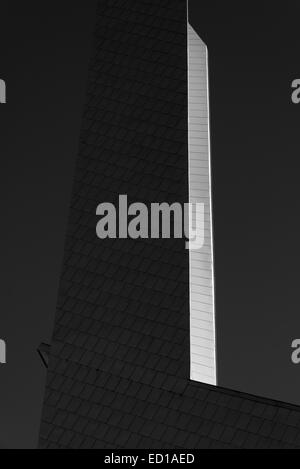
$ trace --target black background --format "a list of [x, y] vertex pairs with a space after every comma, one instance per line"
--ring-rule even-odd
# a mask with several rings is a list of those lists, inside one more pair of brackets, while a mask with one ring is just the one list
[[8, 364], [0, 367], [0, 446], [16, 448], [35, 448], [37, 445], [46, 372], [35, 350], [41, 342], [50, 342], [52, 332], [62, 258], [72, 180], [85, 94], [96, 1], [70, 0], [44, 2], [29, 0], [25, 2], [1, 0], [0, 9], [0, 77], [7, 81], [8, 103], [0, 106], [0, 147], [1, 235], [0, 256], [1, 260], [0, 337], [7, 341], [8, 353]]
[[[300, 106], [291, 104], [291, 82], [300, 75], [299, 7], [295, 1], [276, 6], [271, 2], [225, 2], [190, 0], [191, 23], [209, 47], [210, 69], [216, 265], [219, 381], [223, 386], [299, 404], [300, 369], [291, 363], [291, 341], [300, 336], [298, 271], [299, 257], [299, 148], [298, 135]], [[0, 107], [1, 259], [0, 336], [8, 343], [8, 364], [0, 368], [0, 446], [24, 448], [36, 447], [44, 388], [45, 372], [35, 351], [39, 343], [51, 338], [69, 202], [84, 98], [92, 28], [96, 1], [52, 1], [50, 5], [32, 0], [26, 2], [1, 0], [0, 75], [8, 84], [8, 105]]]

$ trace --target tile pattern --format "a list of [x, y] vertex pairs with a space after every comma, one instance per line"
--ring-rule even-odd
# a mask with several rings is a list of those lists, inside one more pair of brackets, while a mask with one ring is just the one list
[[100, 0], [99, 4], [93, 54], [71, 208], [53, 339], [50, 355], [47, 385], [40, 436], [40, 447], [45, 449], [150, 448], [271, 448], [300, 447], [300, 413], [295, 409], [238, 395], [189, 381], [189, 357], [188, 256], [183, 240], [98, 240], [95, 233], [97, 205], [102, 202], [116, 202], [120, 193], [128, 194], [130, 201], [155, 202], [186, 202], [188, 198], [186, 5], [184, 0]]

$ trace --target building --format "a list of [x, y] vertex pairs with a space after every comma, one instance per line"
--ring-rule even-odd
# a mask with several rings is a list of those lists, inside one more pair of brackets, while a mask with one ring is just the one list
[[[160, 240], [142, 240], [118, 239], [99, 242], [95, 234], [96, 219], [95, 208], [101, 201], [116, 202], [120, 194], [127, 194], [130, 201], [185, 203], [191, 198], [206, 197], [210, 201], [209, 140], [207, 88], [207, 52], [205, 46], [187, 24], [186, 0], [100, 0], [99, 4], [86, 106], [83, 121], [55, 326], [50, 358], [40, 444], [42, 448], [271, 448], [300, 447], [300, 414], [297, 408], [216, 388], [216, 384], [213, 270], [213, 242], [208, 245], [205, 259], [189, 254], [182, 239]], [[196, 290], [190, 290], [192, 274], [207, 267], [207, 284], [197, 284]], [[203, 184], [205, 194], [192, 193], [193, 185]], [[207, 230], [212, 228], [210, 203], [207, 213]], [[209, 328], [202, 327], [204, 314], [209, 316]], [[202, 89], [194, 89], [194, 76], [201, 83]], [[200, 107], [204, 113], [200, 122], [197, 117]], [[210, 299], [207, 303], [200, 300], [203, 294]], [[197, 352], [205, 348], [210, 351], [207, 355]], [[200, 54], [199, 64], [194, 55]], [[198, 300], [203, 308], [195, 307]], [[195, 136], [202, 132], [200, 141]]]

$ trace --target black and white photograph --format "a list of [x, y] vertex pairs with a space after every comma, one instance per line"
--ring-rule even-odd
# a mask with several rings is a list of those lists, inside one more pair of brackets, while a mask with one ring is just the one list
[[100, 463], [130, 467], [200, 464], [203, 450], [238, 449], [300, 449], [300, 246], [300, 69], [299, 2], [191, 0], [53, 0], [49, 3], [32, 0], [1, 0], [0, 53], [0, 205], [1, 209], [0, 382], [0, 449], [100, 449]]

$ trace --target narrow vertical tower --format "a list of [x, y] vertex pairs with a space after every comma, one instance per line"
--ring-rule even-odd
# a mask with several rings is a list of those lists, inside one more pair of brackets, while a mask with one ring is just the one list
[[[193, 204], [203, 204], [205, 208], [204, 227], [204, 244], [200, 250], [190, 250], [190, 336], [191, 358], [191, 379], [213, 385], [217, 385], [215, 323], [214, 278], [212, 210], [210, 143], [209, 100], [208, 69], [208, 54], [207, 47], [192, 27], [188, 23], [188, 122], [189, 168], [189, 201]], [[196, 214], [194, 210], [190, 221], [194, 227]]]

